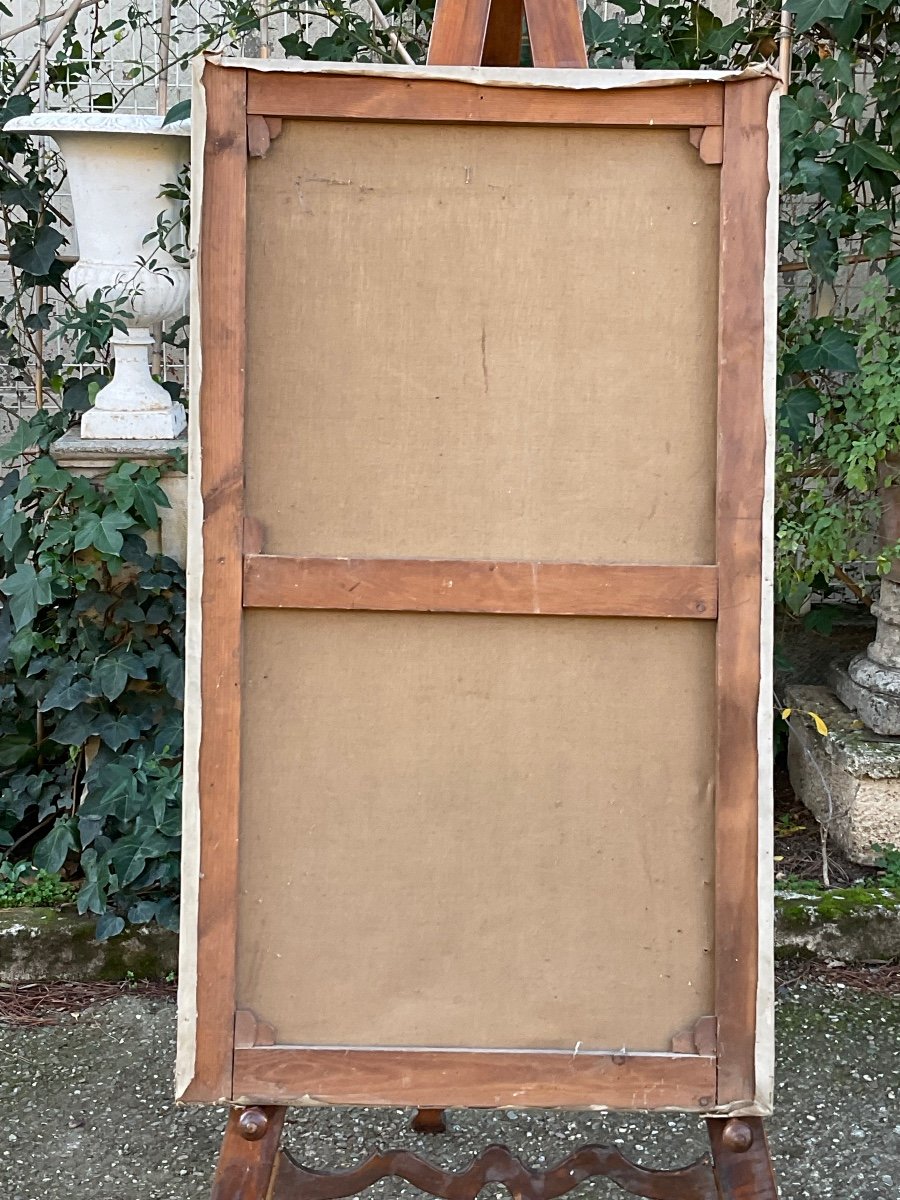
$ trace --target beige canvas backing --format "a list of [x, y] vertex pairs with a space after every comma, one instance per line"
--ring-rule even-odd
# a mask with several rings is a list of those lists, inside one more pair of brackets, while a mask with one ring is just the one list
[[238, 1004], [273, 1024], [278, 1043], [668, 1050], [674, 1033], [712, 1009], [714, 623], [606, 619], [250, 611], [246, 616], [238, 979]]
[[[279, 1043], [668, 1050], [673, 1033], [712, 1009], [714, 645], [713, 623], [285, 612], [245, 614], [238, 1003], [274, 1026]], [[683, 130], [462, 127], [288, 120], [265, 159], [249, 162], [246, 512], [262, 523], [267, 553], [714, 563], [714, 528], [718, 171], [703, 165]]]
[[714, 563], [714, 515], [718, 170], [704, 165], [682, 130], [469, 127], [287, 120], [265, 159], [249, 161], [248, 213], [247, 511], [264, 523], [268, 553]]

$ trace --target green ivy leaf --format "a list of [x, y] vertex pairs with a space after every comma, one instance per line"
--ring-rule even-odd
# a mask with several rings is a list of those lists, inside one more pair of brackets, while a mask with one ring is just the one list
[[871, 167], [894, 174], [900, 172], [900, 159], [883, 147], [868, 138], [856, 137], [835, 149], [835, 156], [845, 162], [851, 178], [857, 179], [866, 167]]
[[705, 36], [702, 43], [703, 49], [718, 56], [723, 56], [729, 53], [736, 44], [742, 40], [747, 28], [747, 23], [745, 17], [740, 17], [731, 23], [711, 30]]
[[40, 277], [47, 274], [55, 260], [57, 251], [64, 242], [66, 237], [53, 227], [45, 225], [39, 229], [32, 245], [17, 243], [10, 249], [9, 260], [11, 265], [32, 275]]
[[75, 848], [76, 842], [70, 821], [57, 821], [51, 830], [35, 847], [33, 857], [34, 866], [52, 873], [58, 873], [64, 864], [69, 852]]
[[133, 924], [145, 924], [153, 919], [157, 910], [157, 901], [142, 900], [131, 906], [128, 912], [128, 921]]
[[845, 14], [850, 5], [850, 0], [788, 0], [786, 6], [787, 10], [795, 15], [795, 28], [797, 32], [805, 32], [818, 23], [842, 18]]
[[62, 745], [75, 746], [83, 746], [88, 737], [92, 735], [101, 714], [87, 704], [80, 704], [63, 718], [50, 733], [49, 737], [54, 741]]
[[9, 606], [15, 630], [21, 629], [32, 621], [41, 607], [52, 602], [51, 582], [52, 578], [52, 570], [48, 565], [37, 572], [29, 561], [18, 565], [13, 573], [0, 583], [0, 590], [9, 597]]
[[11, 554], [22, 535], [28, 520], [26, 514], [22, 511], [18, 510], [13, 496], [8, 496], [0, 500], [0, 541], [7, 552]]
[[107, 912], [102, 915], [98, 920], [95, 931], [95, 937], [98, 942], [103, 942], [122, 933], [125, 927], [125, 922], [123, 918], [113, 913]]
[[156, 919], [158, 924], [163, 928], [176, 932], [179, 930], [179, 908], [176, 902], [169, 897], [165, 897], [157, 903]]
[[111, 701], [121, 695], [127, 685], [130, 676], [127, 668], [121, 658], [110, 656], [99, 660], [93, 673], [93, 681], [107, 699]]
[[191, 114], [191, 100], [187, 99], [178, 102], [169, 108], [165, 115], [163, 122], [163, 127], [184, 120], [189, 119]]
[[823, 401], [822, 396], [810, 387], [791, 388], [782, 398], [779, 407], [779, 422], [784, 432], [796, 443], [813, 432], [812, 417], [819, 411]]
[[139, 479], [135, 481], [132, 505], [149, 529], [154, 530], [159, 527], [159, 516], [158, 511], [159, 507], [170, 508], [170, 503], [164, 491], [154, 483]]
[[139, 877], [144, 868], [146, 863], [147, 854], [142, 840], [136, 833], [121, 839], [114, 844], [109, 853], [109, 862], [116, 874], [120, 890]]
[[73, 545], [75, 550], [82, 550], [92, 546], [103, 554], [118, 556], [123, 546], [122, 530], [129, 529], [135, 524], [130, 517], [113, 506], [108, 506], [101, 515], [93, 512], [82, 513], [78, 521]]
[[39, 641], [39, 635], [27, 624], [18, 631], [10, 641], [9, 652], [15, 670], [21, 672], [25, 667]]
[[184, 661], [167, 648], [162, 649], [159, 659], [159, 671], [168, 692], [176, 700], [184, 700]]
[[587, 47], [598, 46], [606, 46], [619, 32], [621, 27], [619, 22], [614, 18], [610, 19], [605, 19], [594, 9], [588, 6], [584, 9], [583, 20], [583, 28]]
[[34, 446], [39, 439], [40, 433], [34, 422], [22, 419], [19, 423], [10, 439], [0, 447], [0, 461], [7, 462], [18, 457], [24, 452]]
[[101, 885], [97, 877], [84, 881], [76, 898], [77, 911], [83, 915], [88, 912], [96, 914], [103, 914], [107, 903], [105, 890]]
[[92, 698], [95, 694], [89, 679], [78, 676], [79, 669], [76, 664], [69, 663], [57, 675], [40, 705], [40, 711], [45, 712], [57, 709], [67, 711]]
[[16, 767], [30, 757], [35, 751], [34, 738], [30, 733], [5, 731], [0, 739], [0, 768]]
[[0, 191], [0, 202], [9, 207], [17, 206], [28, 212], [40, 213], [40, 194], [36, 188], [27, 186], [5, 186]]
[[139, 716], [132, 714], [122, 714], [116, 717], [109, 713], [96, 713], [92, 726], [92, 732], [101, 738], [104, 743], [114, 750], [120, 749], [126, 742], [138, 738], [144, 728], [144, 724]]
[[827, 327], [819, 332], [818, 339], [801, 348], [797, 353], [796, 360], [799, 366], [807, 370], [835, 370], [854, 373], [860, 369], [856, 351], [856, 340], [851, 333], [836, 327]]

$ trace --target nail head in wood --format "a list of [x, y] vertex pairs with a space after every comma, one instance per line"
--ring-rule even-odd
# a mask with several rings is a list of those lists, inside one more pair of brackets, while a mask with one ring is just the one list
[[246, 1141], [257, 1141], [264, 1137], [268, 1128], [268, 1119], [265, 1113], [259, 1108], [247, 1108], [239, 1117], [238, 1124], [241, 1135]]
[[727, 1150], [736, 1153], [743, 1153], [749, 1150], [753, 1144], [753, 1131], [745, 1122], [735, 1119], [731, 1119], [726, 1123], [722, 1135], [723, 1144]]

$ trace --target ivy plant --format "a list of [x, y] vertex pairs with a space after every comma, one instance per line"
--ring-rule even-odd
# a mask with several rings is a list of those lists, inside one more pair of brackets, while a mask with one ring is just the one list
[[[781, 101], [780, 347], [778, 393], [778, 444], [777, 577], [779, 597], [791, 612], [799, 612], [814, 592], [824, 596], [840, 585], [867, 601], [891, 560], [890, 547], [877, 554], [871, 535], [879, 513], [878, 468], [899, 446], [896, 297], [900, 286], [900, 241], [895, 224], [900, 176], [900, 5], [892, 0], [788, 0], [793, 22], [790, 89]], [[656, 4], [625, 0], [621, 14], [606, 20], [589, 8], [583, 21], [593, 67], [734, 68], [777, 63], [781, 16], [779, 5], [739, 0], [736, 19], [726, 24], [705, 5], [685, 0]]]
[[46, 450], [88, 402], [93, 380], [81, 378], [65, 388], [62, 407], [23, 422], [0, 455], [7, 460], [33, 450], [24, 466], [9, 470], [0, 486], [0, 623], [0, 845], [9, 861], [28, 860], [38, 871], [78, 878], [77, 909], [98, 916], [97, 935], [101, 939], [121, 932], [127, 921], [176, 927], [180, 824], [181, 701], [183, 696], [184, 576], [176, 562], [148, 549], [144, 532], [159, 528], [159, 510], [169, 503], [159, 484], [160, 469], [123, 461], [99, 483], [60, 468]]

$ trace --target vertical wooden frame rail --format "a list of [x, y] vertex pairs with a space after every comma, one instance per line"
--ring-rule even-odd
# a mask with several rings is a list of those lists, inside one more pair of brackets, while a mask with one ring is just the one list
[[196, 925], [196, 1025], [193, 1063], [180, 1064], [181, 1099], [208, 1101], [231, 1098], [234, 1031], [240, 769], [240, 742], [243, 519], [243, 437], [245, 346], [246, 180], [247, 158], [246, 71], [210, 69], [204, 79], [209, 114], [203, 160], [203, 189], [200, 273], [203, 372], [199, 401], [200, 491], [203, 514], [200, 673], [202, 729], [199, 745], [200, 877]]
[[765, 280], [768, 197], [768, 108], [775, 81], [761, 77], [725, 88], [720, 201], [719, 377], [718, 381], [716, 535], [720, 579], [717, 633], [716, 921], [716, 1004], [718, 1020], [718, 1104], [743, 1103], [756, 1096], [757, 997], [760, 985], [758, 888], [760, 767], [757, 728], [761, 663], [762, 580], [767, 454], [765, 419]]
[[[758, 973], [758, 716], [760, 665], [761, 572], [766, 454], [763, 390], [768, 131], [767, 114], [773, 79], [598, 91], [495, 86], [417, 77], [262, 71], [207, 63], [202, 77], [208, 109], [202, 212], [203, 373], [201, 399], [203, 546], [202, 740], [200, 745], [201, 877], [197, 943], [198, 971], [195, 1067], [182, 1100], [285, 1104], [307, 1096], [324, 1103], [369, 1103], [425, 1107], [531, 1105], [755, 1111]], [[439, 581], [455, 568], [453, 562], [359, 560], [361, 575], [381, 581], [358, 606], [375, 610], [501, 612], [584, 612], [717, 619], [716, 913], [715, 924], [717, 1042], [690, 1036], [672, 1054], [603, 1052], [388, 1049], [279, 1045], [247, 1014], [235, 1014], [236, 893], [240, 760], [241, 616], [243, 607], [352, 608], [341, 596], [358, 582], [350, 560], [269, 558], [243, 513], [243, 411], [247, 125], [265, 118], [274, 134], [283, 118], [343, 119], [683, 127], [695, 145], [722, 143], [722, 154], [700, 155], [716, 171], [721, 156], [717, 510], [717, 563], [680, 570], [686, 598], [673, 608], [661, 583], [648, 601], [633, 599], [645, 585], [647, 568], [615, 567], [621, 599], [569, 608], [557, 593], [554, 608], [540, 609], [525, 591], [497, 606], [497, 585], [472, 587], [468, 608], [446, 604]], [[514, 566], [524, 578], [536, 564], [499, 564], [498, 581]], [[402, 570], [415, 572], [422, 586], [411, 598]], [[494, 564], [456, 563], [486, 579]], [[588, 567], [602, 584], [609, 566]]]

